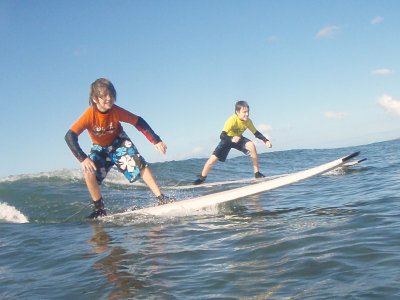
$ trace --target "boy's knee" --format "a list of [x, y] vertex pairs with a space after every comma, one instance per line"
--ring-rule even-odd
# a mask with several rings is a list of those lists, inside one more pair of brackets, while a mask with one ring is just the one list
[[96, 179], [96, 176], [94, 172], [92, 172], [84, 171], [83, 173], [85, 180], [91, 180]]
[[218, 157], [214, 155], [212, 155], [208, 160], [206, 163], [211, 166], [212, 166], [218, 161]]
[[246, 149], [252, 152], [253, 151], [255, 151], [256, 147], [255, 149], [255, 144], [251, 141], [250, 141], [246, 143], [245, 146]]

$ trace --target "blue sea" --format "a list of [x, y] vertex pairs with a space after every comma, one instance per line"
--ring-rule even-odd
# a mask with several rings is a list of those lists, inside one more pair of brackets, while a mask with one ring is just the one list
[[[291, 173], [331, 161], [356, 151], [362, 152], [359, 157], [367, 160], [349, 169], [342, 168], [290, 185], [225, 204], [215, 209], [187, 216], [168, 216], [164, 217], [130, 216], [100, 221], [87, 221], [84, 217], [91, 212], [89, 197], [79, 169], [67, 169], [44, 173], [0, 177], [0, 299], [272, 299], [400, 299], [400, 139], [353, 147], [330, 149], [311, 149], [269, 152], [260, 154], [261, 171], [268, 176]], [[164, 193], [175, 196], [178, 200], [238, 187], [238, 184], [180, 190], [179, 186], [190, 184], [201, 170], [206, 159], [192, 159], [151, 164], [152, 170]], [[156, 205], [156, 200], [142, 183], [129, 184], [113, 170], [102, 188], [108, 213]], [[250, 157], [239, 156], [217, 164], [208, 177], [207, 182], [248, 178], [252, 175]]]

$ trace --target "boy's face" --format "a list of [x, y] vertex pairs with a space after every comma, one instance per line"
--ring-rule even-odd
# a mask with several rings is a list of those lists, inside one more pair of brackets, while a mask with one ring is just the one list
[[236, 111], [236, 113], [239, 119], [243, 121], [247, 121], [249, 116], [249, 111], [248, 107], [240, 107], [242, 108], [238, 111]]
[[96, 105], [98, 110], [102, 112], [105, 112], [111, 109], [115, 101], [110, 95], [109, 93], [97, 98], [98, 99], [94, 101]]

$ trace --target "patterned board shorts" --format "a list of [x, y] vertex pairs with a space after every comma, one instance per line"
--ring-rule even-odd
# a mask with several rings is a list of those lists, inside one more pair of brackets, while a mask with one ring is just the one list
[[126, 134], [123, 131], [114, 141], [111, 146], [104, 147], [94, 144], [93, 143], [89, 157], [96, 165], [96, 178], [99, 185], [103, 181], [110, 169], [115, 165], [118, 169], [130, 182], [134, 182], [140, 175], [140, 171], [144, 168], [148, 166], [148, 164], [140, 154], [135, 146]]

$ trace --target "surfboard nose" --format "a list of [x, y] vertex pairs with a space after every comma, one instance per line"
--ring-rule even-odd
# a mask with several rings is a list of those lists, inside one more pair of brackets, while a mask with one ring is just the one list
[[343, 163], [344, 162], [353, 158], [359, 155], [360, 153], [360, 151], [356, 151], [358, 152], [355, 152], [342, 158]]

